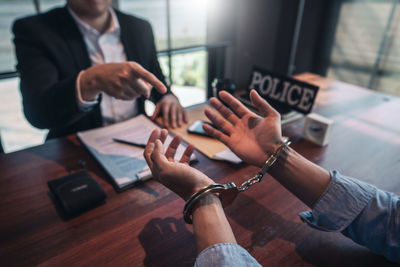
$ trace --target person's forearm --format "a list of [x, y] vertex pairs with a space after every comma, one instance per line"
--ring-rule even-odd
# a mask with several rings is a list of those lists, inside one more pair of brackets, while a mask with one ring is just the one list
[[96, 76], [93, 76], [89, 68], [89, 71], [84, 71], [79, 74], [77, 80], [77, 86], [80, 93], [80, 95], [84, 101], [95, 101], [95, 100], [98, 96], [100, 92], [98, 89], [99, 87], [97, 84], [96, 80]]
[[225, 215], [220, 201], [216, 195], [212, 194], [208, 194], [208, 195], [199, 200], [198, 207], [194, 210], [193, 215], [193, 225], [195, 237], [196, 237], [197, 249], [199, 253], [206, 248], [212, 245], [219, 243], [237, 243], [229, 223]]
[[312, 208], [315, 203], [326, 189], [330, 181], [330, 176], [328, 171], [318, 166], [306, 159], [291, 148], [287, 151], [283, 152], [269, 172], [276, 180], [308, 206]]

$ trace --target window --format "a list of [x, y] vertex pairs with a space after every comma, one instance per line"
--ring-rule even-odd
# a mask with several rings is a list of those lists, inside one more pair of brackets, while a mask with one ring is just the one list
[[36, 13], [33, 5], [32, 0], [22, 0], [18, 1], [12, 0], [2, 0], [0, 3], [0, 36], [3, 36], [0, 40], [0, 72], [11, 72], [15, 70], [15, 66], [16, 62], [14, 55], [14, 51], [12, 41], [12, 37], [11, 30], [12, 22], [17, 18]]
[[[119, 0], [119, 10], [148, 20], [152, 25], [156, 41], [157, 50], [160, 52], [159, 61], [162, 69], [167, 81], [171, 86], [171, 90], [176, 93], [184, 106], [195, 104], [206, 100], [206, 82], [207, 64], [206, 39], [207, 17], [207, 1], [200, 0]], [[151, 112], [151, 108], [146, 109]]]
[[14, 78], [4, 79], [0, 79], [0, 98], [3, 102], [0, 106], [0, 132], [2, 140], [2, 144], [5, 152], [11, 152], [32, 146], [42, 144], [44, 141], [48, 130], [40, 130], [32, 127], [24, 117], [20, 93], [19, 92], [19, 78], [15, 77]]
[[166, 50], [168, 47], [168, 37], [166, 23], [167, 25], [167, 16], [166, 12], [167, 8], [167, 4], [166, 0], [119, 0], [119, 10], [126, 13], [131, 14], [144, 19], [148, 21], [152, 24], [153, 31], [156, 39], [156, 46], [158, 51], [162, 50]]
[[191, 46], [204, 45], [206, 42], [206, 36], [207, 16], [206, 11], [207, 5], [207, 1], [203, 0], [170, 0], [171, 6], [170, 8], [171, 12], [171, 48], [183, 48]]
[[174, 83], [171, 90], [180, 98], [183, 105], [188, 106], [193, 105], [206, 100], [206, 87], [207, 77], [206, 73], [207, 59], [207, 53], [203, 50], [199, 50], [201, 51], [173, 55], [171, 58], [173, 74], [172, 79]]
[[40, 12], [45, 12], [49, 10], [57, 7], [61, 7], [65, 6], [66, 2], [65, 0], [40, 0], [38, 1]]
[[343, 1], [338, 20], [332, 52], [330, 58], [330, 66], [328, 70], [328, 77], [391, 94], [400, 96], [400, 8], [399, 1], [365, 1], [356, 0], [352, 1]]

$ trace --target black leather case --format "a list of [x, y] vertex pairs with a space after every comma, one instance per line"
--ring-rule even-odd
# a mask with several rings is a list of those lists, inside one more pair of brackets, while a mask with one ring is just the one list
[[62, 177], [49, 181], [48, 182], [49, 189], [59, 203], [62, 209], [65, 214], [73, 216], [95, 207], [105, 202], [106, 196], [105, 191], [97, 181], [91, 177], [89, 173], [85, 170], [83, 170], [78, 172]]

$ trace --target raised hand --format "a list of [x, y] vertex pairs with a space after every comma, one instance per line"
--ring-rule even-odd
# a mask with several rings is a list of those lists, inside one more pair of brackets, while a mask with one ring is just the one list
[[216, 114], [209, 109], [206, 109], [205, 113], [215, 126], [223, 131], [220, 131], [208, 125], [203, 125], [204, 130], [209, 134], [222, 142], [226, 145], [239, 157], [244, 161], [250, 164], [258, 166], [263, 166], [267, 158], [274, 153], [278, 145], [282, 142], [280, 114], [274, 109], [262, 98], [258, 94], [255, 90], [251, 90], [250, 97], [252, 102], [261, 114], [262, 118], [248, 109], [238, 100], [230, 94], [224, 91], [219, 92], [219, 96], [227, 106], [223, 104], [216, 98], [210, 98], [211, 105], [220, 113]]
[[196, 169], [189, 166], [190, 157], [193, 152], [194, 148], [191, 144], [188, 146], [179, 161], [175, 161], [174, 158], [176, 151], [181, 141], [181, 136], [175, 136], [164, 155], [163, 143], [168, 133], [165, 129], [161, 130], [155, 129], [150, 136], [144, 152], [144, 156], [153, 174], [153, 178], [177, 194], [185, 200], [202, 188], [215, 182]]

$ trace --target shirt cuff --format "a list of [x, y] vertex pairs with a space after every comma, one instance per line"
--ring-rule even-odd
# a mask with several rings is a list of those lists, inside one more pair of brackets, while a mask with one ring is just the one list
[[349, 226], [354, 219], [358, 216], [371, 200], [376, 192], [376, 187], [352, 178], [341, 175], [338, 171], [330, 171], [331, 180], [330, 183], [325, 191], [315, 205], [312, 211], [303, 212], [299, 214], [300, 218], [311, 227], [319, 230], [332, 232], [335, 231], [342, 231]]
[[86, 101], [82, 98], [80, 84], [81, 75], [85, 72], [83, 71], [81, 71], [78, 75], [76, 81], [76, 87], [77, 103], [79, 110], [85, 112], [91, 111], [95, 105], [99, 103], [99, 97], [96, 98], [98, 99], [91, 101]]
[[252, 266], [261, 266], [245, 249], [238, 245], [233, 243], [220, 243], [211, 246], [203, 250], [197, 257], [195, 264], [196, 267], [205, 266]]

